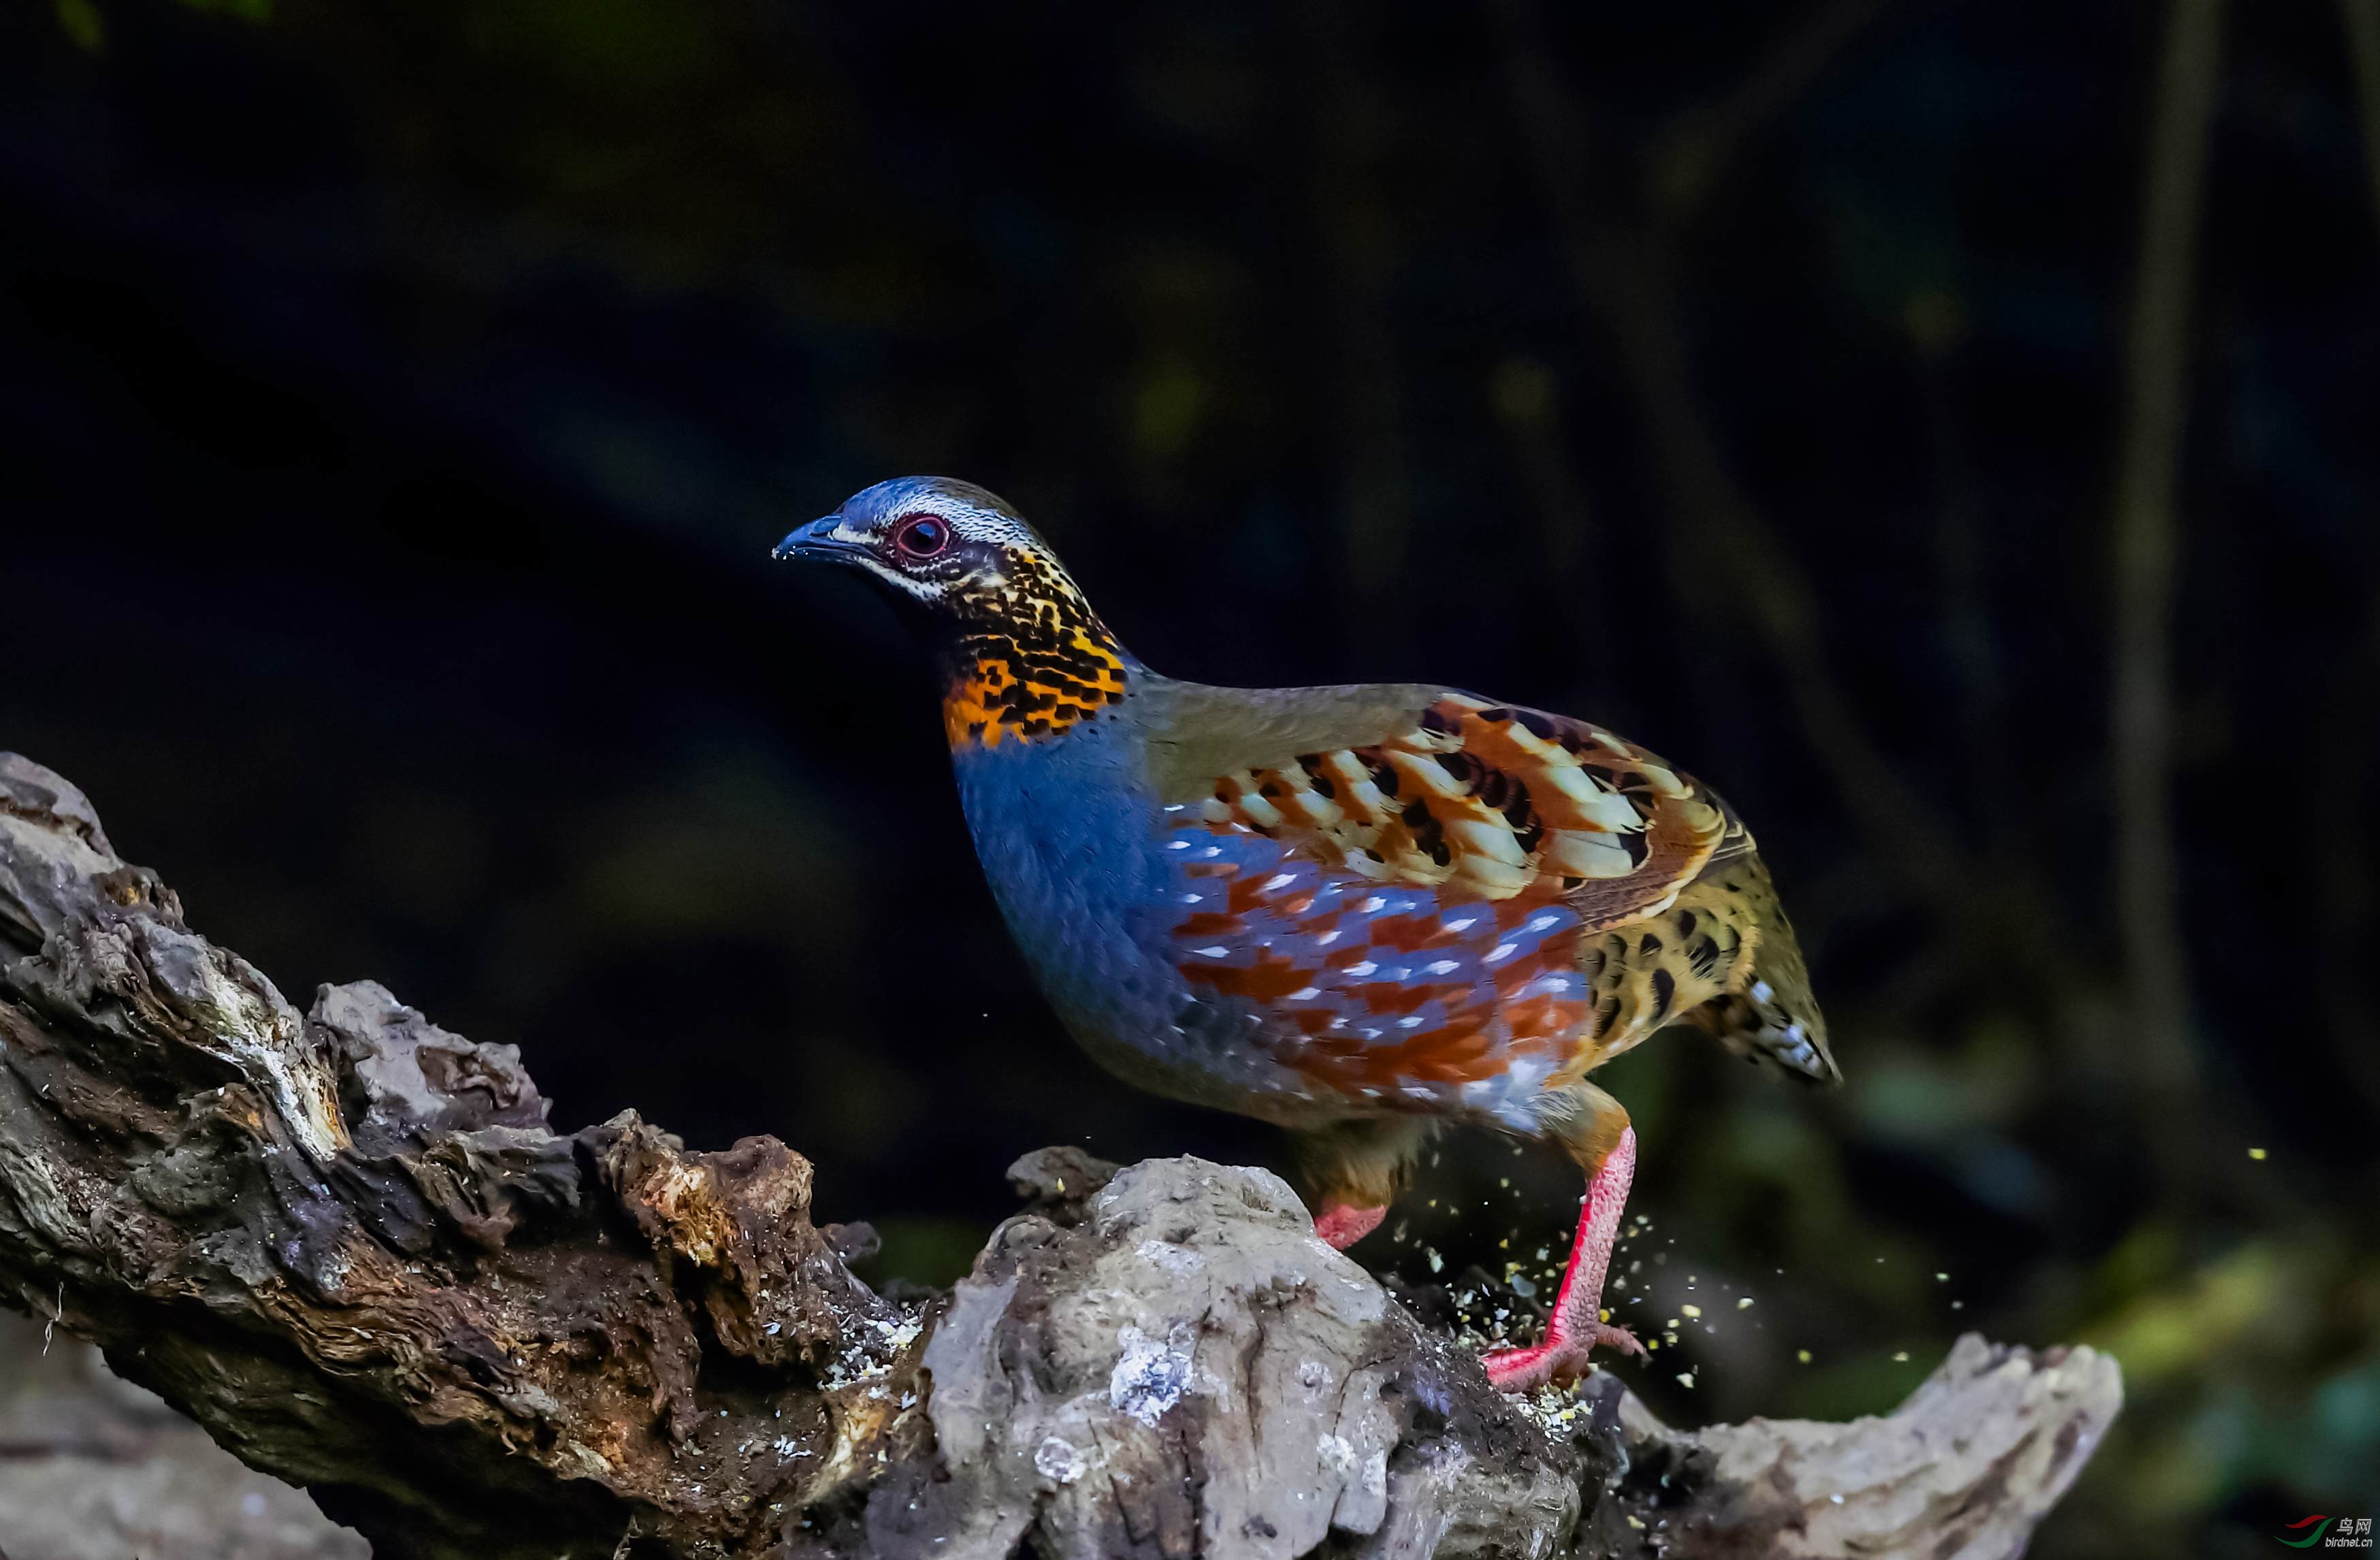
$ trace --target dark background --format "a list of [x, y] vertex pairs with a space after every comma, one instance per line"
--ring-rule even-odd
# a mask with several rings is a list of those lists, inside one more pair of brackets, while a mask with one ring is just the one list
[[[1238, 683], [1437, 678], [1609, 723], [1720, 786], [1756, 828], [1804, 935], [1851, 1086], [1828, 1098], [1779, 1088], [1680, 1034], [1609, 1070], [1645, 1138], [1632, 1321], [1652, 1335], [1699, 1296], [1705, 1318], [1627, 1377], [1670, 1419], [1875, 1411], [1897, 1400], [1961, 1331], [2113, 1347], [2127, 1368], [2129, 1409], [2037, 1554], [2258, 1554], [2306, 1512], [2380, 1514], [2380, 1001], [2371, 988], [2380, 653], [2380, 30], [2359, 92], [2349, 24], [2372, 0], [2231, 6], [2211, 41], [2212, 117], [2156, 128], [2178, 5], [1855, 0], [1705, 6], [803, 5], [756, 0], [47, 1], [0, 15], [0, 739], [86, 787], [118, 843], [302, 1005], [317, 982], [369, 977], [473, 1038], [518, 1042], [567, 1128], [632, 1105], [703, 1146], [770, 1131], [816, 1159], [821, 1216], [876, 1220], [886, 1274], [947, 1281], [1008, 1205], [1002, 1167], [1040, 1143], [1283, 1163], [1264, 1130], [1127, 1092], [1071, 1049], [1024, 978], [976, 871], [919, 659], [855, 581], [768, 564], [768, 544], [866, 482], [917, 469], [981, 481], [1037, 519], [1133, 648], [1172, 675]], [[1526, 1257], [1560, 1233], [1578, 1189], [1563, 1164], [1459, 1138], [1362, 1259], [1410, 1274]], [[2164, 340], [2182, 353], [2180, 428], [2154, 419], [2159, 336], [2127, 336], [2143, 274], [2195, 260]], [[2180, 561], [2172, 593], [2114, 538], [2129, 470]], [[2180, 225], [2143, 226], [2157, 166], [2183, 191]]]

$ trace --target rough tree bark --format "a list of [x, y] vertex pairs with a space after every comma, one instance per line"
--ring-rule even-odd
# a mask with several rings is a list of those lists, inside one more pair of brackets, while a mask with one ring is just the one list
[[1597, 1555], [2011, 1555], [2087, 1460], [2120, 1399], [2114, 1363], [2083, 1348], [2036, 1353], [1966, 1339], [1898, 1413], [1850, 1424], [1767, 1423], [1673, 1432], [1602, 1375], [1567, 1402], [1513, 1403], [1490, 1390], [1474, 1359], [1312, 1236], [1306, 1210], [1276, 1176], [1188, 1158], [1115, 1169], [1052, 1150], [1018, 1163], [1028, 1210], [1002, 1225], [955, 1292], [913, 1307], [875, 1295], [845, 1264], [859, 1232], [811, 1225], [808, 1162], [771, 1138], [698, 1153], [631, 1114], [558, 1135], [514, 1050], [446, 1033], [370, 982], [324, 988], [302, 1017], [250, 965], [188, 930], [171, 889], [117, 857], [77, 789], [25, 759], [0, 754], [0, 1297], [99, 1344], [116, 1372], [162, 1395], [249, 1465], [302, 1486], [390, 1560], [647, 1556]]

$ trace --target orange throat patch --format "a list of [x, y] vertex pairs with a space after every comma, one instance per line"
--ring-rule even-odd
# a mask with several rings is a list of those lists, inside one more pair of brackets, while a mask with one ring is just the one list
[[1057, 735], [1120, 702], [1125, 696], [1125, 664], [1119, 647], [1096, 618], [1066, 613], [1058, 603], [1043, 601], [1030, 624], [971, 633], [962, 640], [953, 659], [953, 673], [942, 701], [946, 735], [952, 748], [996, 747], [1007, 739], [1028, 741]]

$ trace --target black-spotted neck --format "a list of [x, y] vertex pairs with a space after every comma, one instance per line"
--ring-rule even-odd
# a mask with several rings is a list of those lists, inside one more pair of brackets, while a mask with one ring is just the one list
[[954, 750], [1048, 739], [1094, 718], [1126, 699], [1130, 676], [1141, 670], [1088, 605], [1078, 587], [1044, 553], [1020, 552], [997, 585], [968, 600], [937, 657], [944, 679], [943, 710], [947, 738]]

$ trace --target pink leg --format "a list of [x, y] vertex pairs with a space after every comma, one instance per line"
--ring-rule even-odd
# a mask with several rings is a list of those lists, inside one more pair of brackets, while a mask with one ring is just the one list
[[1359, 1208], [1344, 1204], [1334, 1204], [1325, 1209], [1314, 1221], [1317, 1235], [1334, 1249], [1343, 1250], [1377, 1227], [1383, 1221], [1387, 1210], [1385, 1206]]
[[1524, 1392], [1548, 1383], [1575, 1379], [1586, 1367], [1589, 1350], [1597, 1344], [1641, 1355], [1645, 1351], [1626, 1329], [1600, 1321], [1601, 1296], [1634, 1167], [1637, 1143], [1632, 1127], [1625, 1129], [1590, 1184], [1572, 1253], [1554, 1302], [1544, 1340], [1533, 1347], [1492, 1350], [1483, 1360], [1492, 1383], [1508, 1392]]

